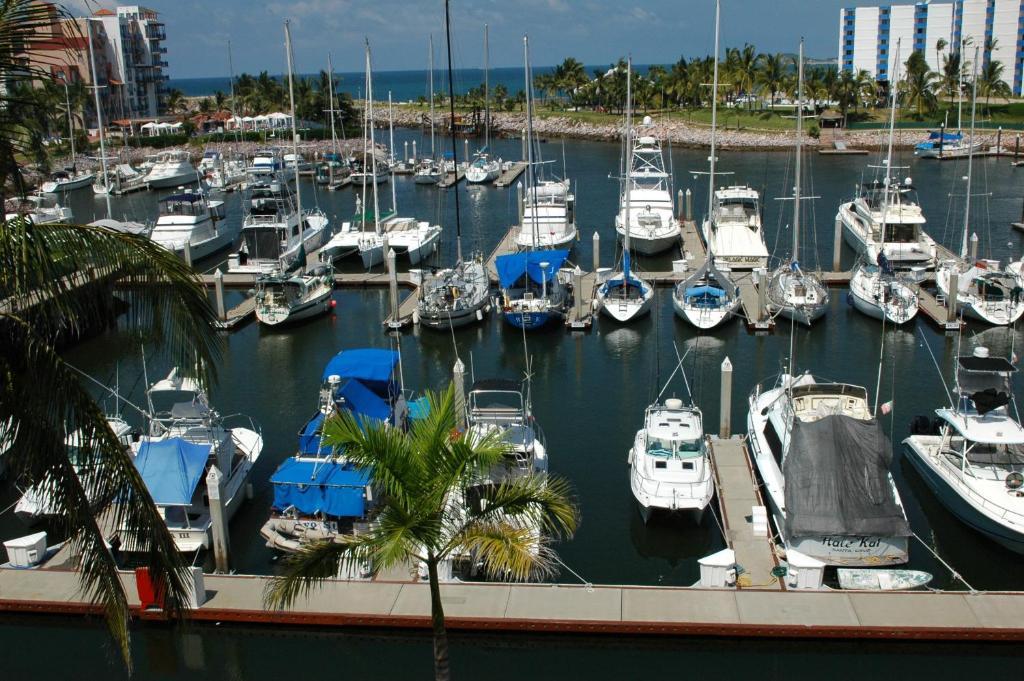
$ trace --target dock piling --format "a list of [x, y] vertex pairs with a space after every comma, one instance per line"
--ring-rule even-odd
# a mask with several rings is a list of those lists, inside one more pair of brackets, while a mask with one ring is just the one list
[[216, 572], [226, 574], [230, 571], [229, 562], [229, 538], [227, 530], [227, 521], [222, 498], [222, 475], [215, 464], [210, 469], [206, 477], [207, 492], [209, 503], [212, 528], [212, 538]]
[[526, 136], [526, 132], [524, 128], [521, 132], [521, 161], [527, 161], [527, 152], [526, 143], [527, 145]]
[[600, 234], [595, 230], [592, 241], [592, 252], [593, 270], [596, 274], [599, 268], [600, 258]]
[[840, 271], [841, 248], [842, 242], [842, 224], [841, 219], [837, 216], [834, 227], [834, 242], [833, 263], [832, 267], [833, 271]]
[[719, 437], [723, 439], [727, 439], [731, 437], [731, 400], [732, 378], [733, 368], [730, 360], [727, 356], [721, 364], [721, 384], [720, 407], [720, 416]]
[[456, 361], [453, 368], [453, 381], [455, 389], [455, 406], [457, 423], [456, 426], [458, 430], [463, 431], [466, 427], [465, 378], [465, 366], [459, 357]]
[[757, 318], [757, 324], [759, 327], [767, 320], [767, 298], [766, 294], [768, 286], [768, 281], [767, 268], [757, 268], [755, 271], [755, 282], [757, 286], [758, 295]]
[[218, 319], [223, 320], [226, 318], [226, 312], [224, 296], [224, 289], [223, 272], [218, 269], [214, 275], [215, 283], [215, 297]]
[[970, 241], [970, 262], [973, 263], [977, 261], [977, 254], [979, 239], [976, 232], [971, 234]]
[[521, 181], [519, 181], [516, 186], [518, 213], [518, 224], [521, 230], [523, 227], [523, 218], [524, 214], [523, 201], [523, 185]]
[[684, 199], [683, 190], [679, 189], [677, 193], [675, 211], [678, 219], [681, 220], [685, 219], [684, 210]]
[[573, 272], [573, 289], [576, 312], [576, 320], [581, 320], [584, 316], [583, 307], [584, 309], [584, 301], [582, 281], [583, 276], [581, 268], [577, 265]]
[[384, 244], [387, 249], [386, 255], [389, 284], [389, 297], [391, 312], [390, 320], [388, 325], [392, 329], [397, 329], [401, 327], [399, 305], [397, 272], [395, 260], [396, 260], [396, 255], [393, 249], [387, 247], [386, 243]]
[[688, 222], [693, 220], [692, 195], [692, 191], [688, 188], [685, 194], [685, 207], [686, 209], [685, 218]]
[[949, 277], [948, 295], [946, 299], [947, 309], [947, 323], [955, 323], [957, 316], [957, 303], [959, 280], [959, 274], [955, 269], [951, 269]]
[[417, 144], [416, 140], [413, 140], [412, 143], [413, 154], [413, 158], [414, 160], [418, 160], [417, 151]]
[[191, 267], [193, 263], [190, 242], [188, 239], [185, 239], [183, 247], [183, 256], [186, 263], [188, 265]]
[[406, 161], [407, 163], [409, 159], [408, 150], [409, 143], [407, 139], [404, 143], [404, 149], [403, 154], [405, 163]]

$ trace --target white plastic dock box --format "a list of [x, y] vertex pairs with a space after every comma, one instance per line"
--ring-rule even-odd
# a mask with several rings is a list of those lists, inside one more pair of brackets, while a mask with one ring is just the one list
[[705, 557], [699, 560], [700, 572], [700, 587], [721, 588], [735, 585], [735, 551], [727, 548]]
[[790, 588], [818, 590], [822, 588], [823, 575], [825, 563], [794, 550], [787, 550], [786, 557], [789, 568], [787, 579], [787, 584]]
[[44, 558], [46, 552], [47, 532], [39, 532], [33, 534], [5, 541], [4, 546], [7, 551], [9, 561], [13, 567], [31, 567], [37, 564]]

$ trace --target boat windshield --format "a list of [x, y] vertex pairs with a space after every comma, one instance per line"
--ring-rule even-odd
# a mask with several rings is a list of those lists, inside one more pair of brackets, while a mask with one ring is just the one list
[[278, 259], [281, 254], [281, 239], [277, 227], [266, 227], [246, 228], [243, 232], [243, 240], [248, 257], [258, 259]]
[[659, 458], [667, 458], [688, 459], [698, 457], [702, 455], [700, 439], [688, 439], [674, 440], [655, 437], [649, 437], [647, 443], [647, 454]]
[[746, 221], [758, 215], [758, 203], [756, 199], [752, 197], [727, 197], [719, 200], [718, 215], [719, 219], [724, 219]]
[[1011, 472], [1024, 473], [1024, 445], [1018, 444], [1004, 444], [972, 443], [965, 453], [970, 472], [974, 477], [985, 480], [1004, 480], [1007, 474]]

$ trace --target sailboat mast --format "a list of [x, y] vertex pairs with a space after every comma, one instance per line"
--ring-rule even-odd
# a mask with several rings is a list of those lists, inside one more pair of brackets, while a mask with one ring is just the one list
[[[628, 287], [628, 283], [630, 259], [630, 217], [631, 179], [626, 175], [624, 196], [625, 204], [625, 217], [623, 271], [623, 294], [625, 297]], [[627, 66], [625, 134], [625, 155], [628, 160], [627, 167], [632, 169], [632, 97], [631, 80], [632, 72], [630, 55], [627, 59]]]
[[[303, 243], [305, 229], [301, 198], [301, 189], [299, 179], [296, 113], [294, 95], [293, 61], [290, 32], [290, 20], [285, 20], [284, 25], [286, 44], [286, 51], [288, 71], [289, 98], [290, 106], [293, 155], [293, 166], [295, 174], [295, 189], [298, 218], [299, 242]], [[301, 267], [305, 268], [305, 263], [299, 263]]]
[[[454, 93], [450, 22], [450, 2], [446, 0], [445, 5], [446, 38], [447, 50], [448, 72], [448, 85], [450, 109], [450, 114], [454, 123]], [[456, 225], [456, 265], [462, 264], [462, 243], [458, 183], [453, 184]], [[458, 170], [457, 147], [454, 132], [451, 137], [453, 160], [457, 174]], [[433, 70], [433, 47], [431, 38], [431, 77]], [[433, 109], [431, 113], [432, 149], [433, 154]], [[431, 94], [433, 96], [433, 87]]]
[[[715, 13], [715, 27], [712, 92], [712, 121], [709, 166], [709, 187], [707, 213], [706, 218], [710, 224], [712, 217], [715, 181], [716, 157], [717, 93], [719, 74], [719, 42], [720, 2], [716, 0]], [[714, 239], [708, 238], [709, 258], [713, 265], [714, 256], [713, 247]]]
[[898, 39], [894, 57], [894, 72], [889, 80], [891, 92], [891, 100], [890, 119], [885, 167], [884, 186], [881, 232], [881, 241], [880, 252], [884, 253], [884, 244], [886, 240], [887, 219], [890, 196], [890, 187], [892, 179], [891, 171], [893, 158], [895, 116], [897, 105], [897, 85], [899, 81], [900, 49], [902, 40]]
[[[368, 156], [368, 151], [367, 147], [370, 136], [370, 128], [369, 124], [370, 106], [369, 97], [364, 101], [363, 112], [363, 143], [362, 166], [362, 180], [360, 210], [361, 210], [360, 221], [360, 231], [365, 231], [365, 218], [367, 195], [367, 181], [366, 164]], [[365, 73], [364, 84], [365, 92], [369, 93], [370, 77], [370, 69], [369, 46], [368, 41], [366, 42]]]
[[965, 259], [968, 254], [968, 241], [969, 219], [971, 200], [971, 194], [976, 114], [977, 90], [977, 73], [978, 47], [976, 47], [972, 68], [972, 94], [971, 117], [968, 147], [968, 155], [965, 205], [963, 225], [963, 232], [960, 256]]
[[532, 242], [535, 249], [538, 245], [538, 231], [536, 203], [536, 193], [533, 189], [535, 185], [535, 173], [533, 141], [532, 110], [532, 83], [530, 74], [528, 36], [524, 36], [523, 40], [524, 48], [524, 68], [525, 96], [527, 123], [527, 196], [531, 203], [533, 209], [531, 213], [532, 229]]
[[[367, 108], [368, 112], [367, 123], [369, 131], [369, 144], [371, 156], [370, 161], [370, 166], [372, 170], [372, 189], [375, 233], [380, 236], [379, 205], [379, 195], [378, 191], [376, 155], [374, 128], [374, 118], [371, 57], [370, 46], [367, 38], [366, 45], [367, 79]], [[366, 157], [364, 153], [364, 183], [367, 172], [366, 165]]]
[[490, 109], [489, 108], [489, 44], [488, 25], [484, 25], [484, 86], [485, 108], [485, 148], [489, 148]]
[[66, 105], [68, 117], [69, 135], [72, 165], [73, 169], [77, 163], [75, 161], [76, 157], [74, 135], [73, 121], [69, 93], [67, 78], [65, 76], [64, 83]]
[[436, 159], [435, 144], [435, 124], [434, 119], [435, 115], [434, 102], [434, 51], [432, 37], [432, 33], [429, 37], [429, 59], [430, 119], [431, 159]]
[[92, 35], [92, 20], [87, 18], [88, 42], [91, 74], [97, 118], [100, 141], [101, 163], [103, 176], [104, 194], [107, 211], [107, 217], [111, 218], [111, 208], [109, 194], [109, 182], [105, 151], [104, 129], [102, 111], [99, 93], [99, 86], [96, 69]]
[[335, 115], [334, 100], [335, 96], [333, 78], [333, 66], [330, 51], [328, 55], [329, 93], [329, 114], [331, 122], [332, 151], [337, 157], [338, 151], [335, 124]]
[[233, 62], [230, 39], [227, 44], [229, 67], [229, 86], [231, 101], [231, 109], [232, 117], [236, 124], [235, 128], [236, 134], [236, 139], [240, 141], [241, 120], [237, 117], [234, 83], [235, 80], [233, 68]]
[[796, 119], [797, 123], [796, 142], [796, 155], [794, 169], [795, 180], [794, 193], [793, 244], [791, 260], [799, 263], [801, 182], [802, 131], [803, 119], [803, 93], [804, 77], [803, 52], [804, 44], [801, 38], [798, 56], [798, 76], [797, 111]]
[[388, 91], [389, 133], [389, 166], [391, 177], [391, 188], [392, 212], [397, 213], [396, 187], [394, 171], [394, 162], [395, 158], [394, 153], [393, 120], [393, 107], [391, 90]]

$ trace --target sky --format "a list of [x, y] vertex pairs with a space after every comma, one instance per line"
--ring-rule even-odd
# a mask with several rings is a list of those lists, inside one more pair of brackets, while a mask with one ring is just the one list
[[[326, 68], [327, 54], [332, 53], [335, 71], [362, 71], [364, 38], [370, 38], [374, 70], [418, 70], [426, 67], [427, 37], [433, 32], [438, 61], [444, 58], [444, 4], [442, 0], [152, 0], [144, 5], [159, 12], [166, 25], [169, 75], [176, 79], [228, 74], [227, 44], [230, 39], [235, 72], [284, 71], [283, 20], [290, 19], [297, 72], [311, 72]], [[671, 63], [682, 57], [704, 56], [713, 52], [714, 0], [648, 0], [642, 3], [619, 0], [452, 0], [453, 58], [457, 69], [483, 66], [483, 25], [489, 24], [491, 66], [521, 66], [523, 33], [529, 36], [533, 65], [553, 65], [572, 55], [585, 64], [605, 65], [631, 53], [635, 63]], [[880, 4], [853, 0], [721, 0], [721, 47], [753, 43], [760, 52], [795, 52], [801, 37], [806, 39], [805, 54], [817, 58], [834, 58], [838, 48], [839, 9], [845, 6]], [[108, 0], [62, 0], [75, 13], [119, 4]]]

